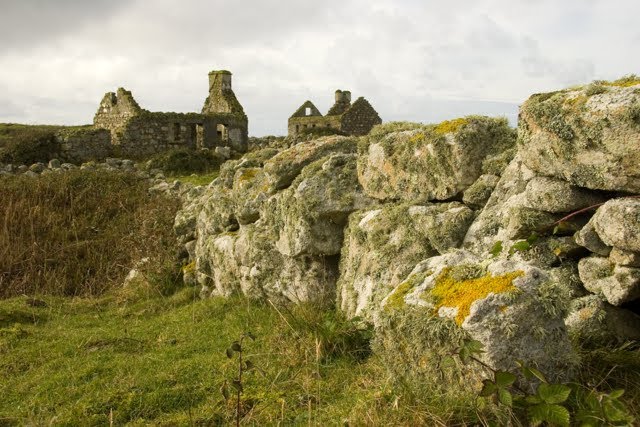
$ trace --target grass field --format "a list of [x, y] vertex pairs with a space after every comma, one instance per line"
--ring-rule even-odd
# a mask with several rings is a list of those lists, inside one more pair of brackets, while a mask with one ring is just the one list
[[[383, 423], [405, 424], [420, 420], [449, 424], [461, 413], [460, 408], [414, 407], [415, 403], [405, 404], [402, 394], [393, 387], [380, 363], [374, 357], [361, 361], [347, 352], [318, 354], [318, 339], [339, 339], [339, 333], [332, 337], [319, 333], [313, 321], [300, 328], [290, 313], [282, 314], [269, 305], [253, 303], [239, 298], [199, 300], [191, 289], [185, 289], [169, 297], [124, 293], [93, 299], [42, 298], [46, 308], [27, 305], [25, 298], [0, 300], [0, 425], [106, 425], [112, 420], [115, 425], [215, 425], [232, 422], [235, 406], [226, 403], [220, 391], [223, 381], [236, 373], [235, 361], [226, 358], [225, 349], [244, 332], [251, 331], [257, 339], [247, 344], [246, 356], [260, 369], [246, 374], [244, 401], [246, 412], [243, 422], [251, 424], [316, 425]], [[310, 309], [299, 318], [328, 319], [327, 315]], [[473, 408], [461, 408], [467, 417]]]

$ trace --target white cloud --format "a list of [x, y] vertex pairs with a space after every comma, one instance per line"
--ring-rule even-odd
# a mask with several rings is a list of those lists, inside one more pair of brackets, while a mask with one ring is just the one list
[[[355, 97], [366, 96], [385, 120], [405, 119], [429, 122], [464, 114], [504, 114], [515, 120], [518, 105], [534, 92], [547, 91], [597, 78], [612, 78], [640, 70], [640, 59], [634, 54], [639, 36], [634, 18], [640, 13], [640, 4], [631, 0], [576, 0], [558, 1], [492, 0], [451, 0], [446, 2], [418, 0], [330, 0], [323, 2], [273, 0], [234, 2], [230, 0], [139, 0], [132, 2], [61, 0], [54, 2], [31, 0], [10, 0], [0, 21], [0, 106], [0, 121], [88, 123], [103, 93], [125, 85], [146, 109], [164, 111], [198, 111], [207, 93], [207, 71], [220, 67], [234, 72], [234, 88], [250, 119], [250, 134], [284, 134], [288, 116], [307, 98], [325, 112], [331, 104], [334, 89], [350, 89]], [[34, 32], [24, 21], [38, 24]]]

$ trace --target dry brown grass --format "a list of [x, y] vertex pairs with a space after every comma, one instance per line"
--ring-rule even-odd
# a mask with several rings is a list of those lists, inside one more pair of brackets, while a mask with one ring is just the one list
[[158, 269], [171, 263], [175, 253], [172, 225], [179, 201], [147, 193], [147, 183], [132, 174], [82, 171], [76, 170], [68, 172], [37, 177], [13, 176], [0, 178], [0, 297], [42, 293], [60, 295], [98, 295], [122, 281], [130, 268], [143, 257], [153, 257], [149, 268]]

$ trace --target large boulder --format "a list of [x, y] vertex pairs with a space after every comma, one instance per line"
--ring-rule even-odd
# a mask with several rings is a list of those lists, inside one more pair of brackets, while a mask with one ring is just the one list
[[377, 202], [364, 194], [358, 182], [356, 172], [356, 154], [333, 154], [308, 165], [294, 181], [291, 186], [282, 192], [282, 198], [273, 211], [267, 214], [272, 222], [279, 229], [279, 236], [276, 246], [281, 254], [289, 256], [308, 255], [339, 255], [343, 240], [343, 232], [348, 220], [348, 215], [352, 212], [377, 205]]
[[388, 133], [372, 133], [368, 138], [368, 143], [362, 146], [358, 166], [359, 179], [367, 194], [378, 199], [420, 202], [449, 199], [472, 185], [483, 172], [483, 162], [502, 153], [512, 147], [515, 142], [515, 135], [506, 120], [475, 116], [471, 116], [434, 125], [419, 126], [408, 130], [392, 131]]
[[640, 101], [639, 80], [628, 85], [603, 83], [553, 92], [533, 95], [522, 105], [519, 118], [518, 139], [518, 152], [523, 162], [532, 170], [541, 175], [559, 178], [578, 186], [594, 189], [623, 191], [640, 193]]
[[[422, 261], [382, 302], [380, 315], [376, 326], [381, 335], [380, 347], [388, 361], [390, 353], [398, 356], [398, 349], [411, 348], [411, 355], [428, 352], [433, 342], [438, 342], [437, 335], [442, 333], [442, 319], [448, 319], [449, 326], [484, 344], [483, 361], [495, 369], [513, 370], [517, 359], [536, 366], [555, 380], [565, 379], [571, 377], [578, 355], [573, 351], [563, 320], [569, 299], [568, 293], [553, 280], [549, 272], [523, 262], [503, 259], [486, 263], [469, 252], [457, 251]], [[421, 338], [406, 332], [411, 329], [422, 330]], [[416, 363], [398, 358], [395, 363]], [[410, 335], [413, 342], [405, 340]], [[423, 314], [416, 317], [416, 310]], [[441, 319], [434, 323], [433, 317]]]

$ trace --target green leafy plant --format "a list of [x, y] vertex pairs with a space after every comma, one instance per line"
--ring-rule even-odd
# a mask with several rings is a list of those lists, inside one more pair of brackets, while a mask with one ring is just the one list
[[524, 240], [520, 240], [514, 243], [511, 247], [509, 251], [509, 256], [517, 252], [523, 252], [531, 249], [532, 246], [538, 241], [538, 237], [537, 233], [533, 232], [528, 238]]
[[496, 257], [502, 252], [503, 248], [502, 241], [496, 241], [492, 247], [490, 251], [491, 255], [495, 258]]
[[[478, 358], [483, 352], [483, 344], [475, 340], [465, 340], [456, 355], [464, 365], [475, 362], [490, 372], [491, 377], [483, 380], [483, 386], [479, 394], [479, 402], [484, 406], [488, 400], [513, 410], [515, 414], [527, 419], [529, 425], [569, 426], [573, 420], [578, 425], [587, 427], [606, 426], [631, 426], [634, 420], [628, 409], [620, 399], [624, 394], [624, 390], [615, 390], [608, 393], [599, 392], [576, 383], [564, 384], [549, 382], [542, 372], [520, 361], [516, 361], [517, 373], [494, 369]], [[519, 386], [519, 378], [532, 387]]]
[[242, 394], [244, 390], [243, 375], [246, 372], [251, 371], [256, 368], [252, 361], [244, 357], [244, 350], [243, 346], [245, 338], [248, 338], [254, 341], [256, 337], [250, 332], [244, 332], [237, 341], [235, 341], [225, 350], [227, 358], [232, 359], [237, 355], [237, 376], [229, 381], [225, 380], [221, 388], [221, 392], [224, 398], [227, 403], [231, 398], [231, 391], [229, 385], [235, 390], [235, 396], [236, 400], [235, 404], [236, 410], [235, 414], [236, 426], [240, 426], [240, 421], [243, 415], [242, 400]]

